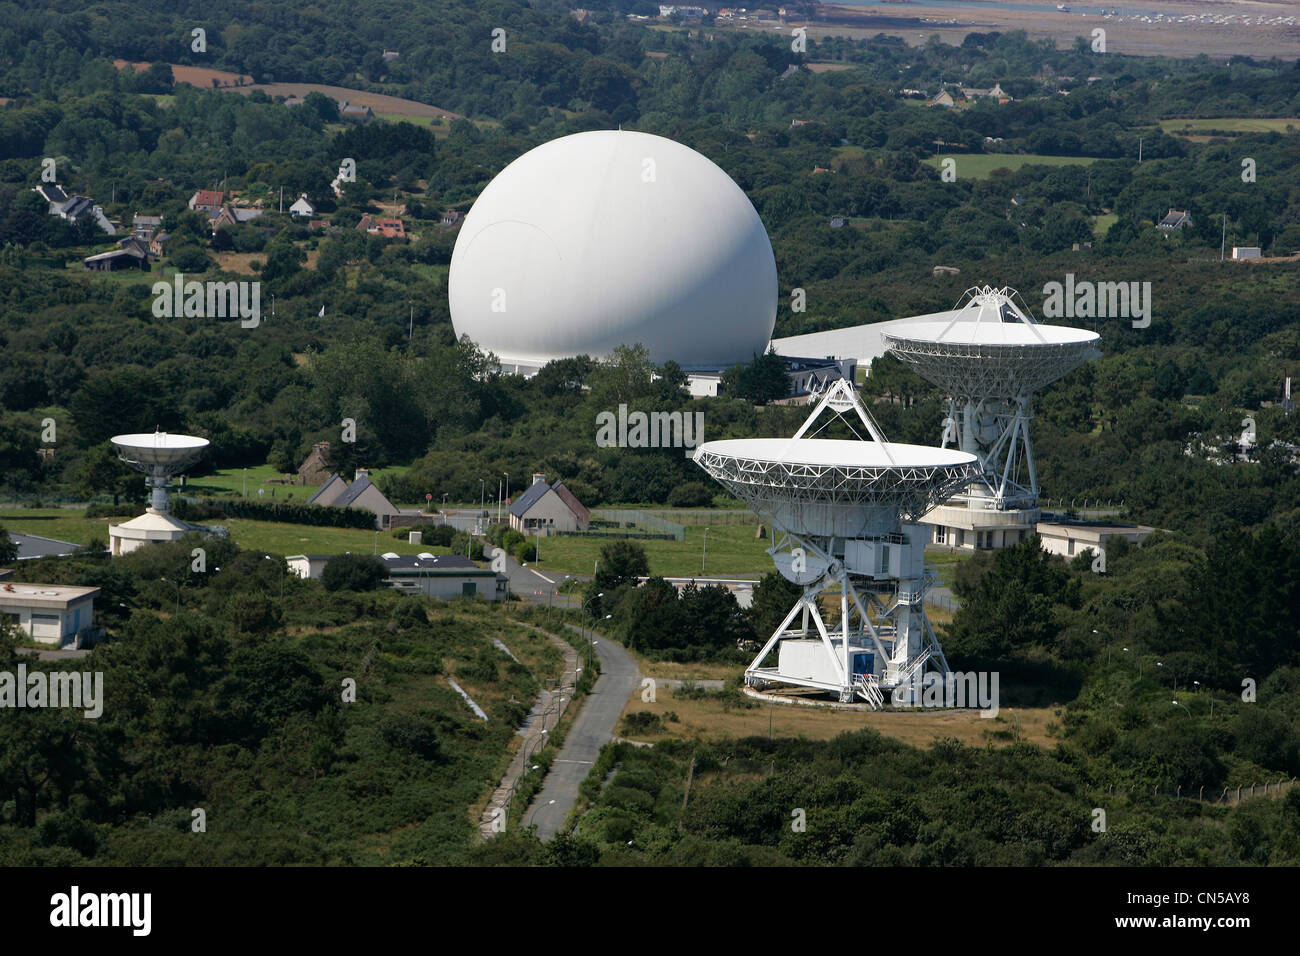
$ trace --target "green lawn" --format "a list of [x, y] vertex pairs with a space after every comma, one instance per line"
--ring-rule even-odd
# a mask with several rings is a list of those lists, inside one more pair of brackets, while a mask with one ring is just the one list
[[960, 178], [986, 179], [994, 169], [1001, 168], [1015, 170], [1024, 165], [1033, 164], [1053, 166], [1078, 165], [1089, 165], [1096, 161], [1094, 157], [1071, 157], [1034, 154], [966, 154], [957, 153], [929, 157], [923, 161], [937, 169], [941, 168], [942, 161], [946, 158], [953, 158], [956, 163], [956, 175]]
[[[254, 467], [229, 469], [200, 477], [187, 479], [182, 492], [188, 495], [202, 495], [219, 496], [227, 494], [238, 494], [252, 499], [258, 497], [259, 490], [263, 492], [259, 500], [267, 503], [289, 501], [305, 504], [319, 489], [319, 485], [295, 485], [271, 484], [270, 479], [281, 479], [285, 476], [268, 464]], [[407, 466], [392, 466], [387, 468], [371, 469], [371, 478], [376, 481], [386, 475], [397, 475], [405, 473]], [[420, 502], [393, 502], [400, 506], [424, 505]], [[344, 479], [351, 480], [352, 475], [344, 475]]]
[[1094, 237], [1103, 238], [1108, 230], [1118, 219], [1117, 214], [1103, 214], [1094, 217], [1093, 226]]
[[1185, 119], [1168, 119], [1160, 121], [1160, 128], [1167, 133], [1186, 133], [1201, 134], [1219, 131], [1235, 133], [1279, 132], [1284, 133], [1300, 131], [1300, 118], [1294, 117], [1269, 118], [1265, 117], [1232, 117], [1228, 118]]
[[[771, 540], [755, 538], [755, 524], [708, 527], [705, 577], [758, 577], [773, 569], [772, 559], [764, 552]], [[701, 562], [705, 541], [705, 527], [687, 525], [684, 541], [632, 539], [645, 548], [649, 561], [651, 574], [666, 577], [701, 576]], [[592, 575], [602, 547], [611, 539], [595, 537], [552, 536], [541, 539], [541, 560], [536, 569], [549, 576], [571, 574]]]
[[[218, 522], [198, 522], [205, 524], [224, 524], [230, 527], [232, 539], [244, 548], [285, 555], [302, 554], [331, 554], [344, 552], [416, 554], [425, 551], [447, 553], [449, 549], [409, 544], [405, 537], [395, 538], [391, 532], [351, 529], [325, 528], [293, 524], [234, 519]], [[108, 543], [108, 525], [124, 522], [127, 517], [86, 519], [79, 510], [8, 508], [0, 511], [0, 526], [10, 531], [84, 544], [94, 537]]]

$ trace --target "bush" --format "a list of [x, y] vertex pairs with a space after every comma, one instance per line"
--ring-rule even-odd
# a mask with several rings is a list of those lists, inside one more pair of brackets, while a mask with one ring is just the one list
[[521, 563], [530, 562], [535, 562], [537, 559], [537, 548], [534, 542], [526, 540], [517, 542], [513, 548], [508, 549], [517, 562]]
[[687, 508], [709, 506], [713, 500], [713, 493], [711, 489], [701, 482], [689, 482], [676, 486], [669, 494], [667, 500], [668, 506]]
[[220, 502], [220, 510], [229, 517], [328, 527], [375, 530], [375, 515], [367, 510], [299, 504], [271, 504], [234, 498]]
[[450, 546], [456, 531], [452, 525], [428, 523], [403, 527], [394, 530], [391, 535], [398, 540], [408, 540], [409, 532], [420, 532], [422, 536], [422, 544], [446, 547]]
[[372, 555], [357, 555], [349, 553], [333, 557], [326, 565], [322, 575], [322, 585], [329, 591], [366, 591], [379, 589], [387, 575], [387, 567], [381, 559]]
[[140, 505], [136, 502], [124, 502], [118, 505], [94, 503], [85, 508], [84, 518], [116, 517], [133, 517], [140, 509]]

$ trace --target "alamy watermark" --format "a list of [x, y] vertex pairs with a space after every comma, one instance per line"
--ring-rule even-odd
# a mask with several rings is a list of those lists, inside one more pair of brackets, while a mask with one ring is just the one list
[[200, 318], [227, 318], [240, 317], [242, 328], [256, 328], [260, 323], [260, 281], [233, 280], [224, 282], [213, 280], [203, 282], [196, 280], [186, 281], [183, 273], [177, 273], [171, 283], [161, 279], [152, 286], [154, 298], [152, 313], [159, 318], [195, 317]]
[[617, 414], [611, 411], [602, 411], [596, 415], [597, 430], [596, 445], [602, 448], [685, 448], [688, 454], [702, 442], [704, 412], [628, 412], [626, 404], [619, 404]]
[[892, 697], [892, 706], [899, 707], [943, 708], [977, 708], [982, 718], [995, 718], [1000, 708], [999, 688], [1000, 672], [950, 672], [946, 675], [931, 671], [900, 684], [895, 688]]
[[1066, 273], [1065, 282], [1048, 282], [1043, 288], [1044, 300], [1043, 313], [1045, 318], [1130, 318], [1133, 328], [1145, 328], [1150, 325], [1151, 309], [1151, 282], [1108, 282], [1076, 281], [1074, 273]]
[[28, 672], [25, 664], [19, 663], [16, 672], [0, 671], [0, 708], [40, 708], [63, 707], [82, 709], [86, 719], [98, 719], [103, 713], [103, 672], [39, 671]]

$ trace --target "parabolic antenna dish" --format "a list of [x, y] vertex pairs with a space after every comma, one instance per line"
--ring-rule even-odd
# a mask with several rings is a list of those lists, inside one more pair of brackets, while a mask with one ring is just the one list
[[208, 447], [209, 441], [200, 437], [157, 432], [114, 436], [110, 439], [122, 460], [136, 469], [152, 475], [177, 475], [200, 457], [204, 449]]
[[857, 538], [889, 533], [896, 528], [899, 517], [918, 518], [955, 489], [968, 483], [982, 472], [976, 456], [952, 449], [858, 440], [773, 438], [707, 441], [697, 449], [692, 459], [757, 513], [768, 518], [775, 527], [795, 534]]
[[1086, 330], [1021, 322], [984, 322], [958, 321], [915, 323], [880, 333], [890, 353], [954, 397], [1011, 398], [1032, 393], [1069, 373], [1080, 364], [1098, 356], [1099, 334]]

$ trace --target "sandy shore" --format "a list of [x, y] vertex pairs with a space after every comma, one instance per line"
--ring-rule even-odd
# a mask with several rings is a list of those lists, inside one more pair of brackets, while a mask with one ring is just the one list
[[[1300, 4], [1228, 0], [1195, 3], [1172, 0], [1091, 0], [1084, 6], [1114, 8], [1118, 14], [1108, 19], [1095, 13], [1061, 12], [1048, 3], [1041, 11], [999, 9], [995, 0], [984, 3], [974, 0], [962, 8], [928, 5], [922, 0], [907, 3], [884, 3], [860, 6], [825, 3], [818, 18], [807, 23], [810, 36], [871, 36], [880, 33], [901, 37], [911, 45], [922, 45], [928, 36], [936, 34], [946, 43], [960, 43], [967, 33], [1022, 30], [1034, 38], [1051, 38], [1058, 47], [1070, 47], [1077, 36], [1091, 39], [1094, 28], [1105, 29], [1106, 51], [1133, 55], [1206, 56], [1221, 58], [1242, 54], [1258, 58], [1300, 59]], [[787, 30], [802, 21], [792, 20], [769, 29]], [[1166, 22], [1142, 22], [1141, 15], [1153, 20], [1155, 14], [1164, 14]], [[1189, 22], [1167, 22], [1180, 17], [1195, 17]], [[1284, 23], [1285, 17], [1297, 20], [1295, 24]], [[757, 23], [741, 28], [758, 29]]]

